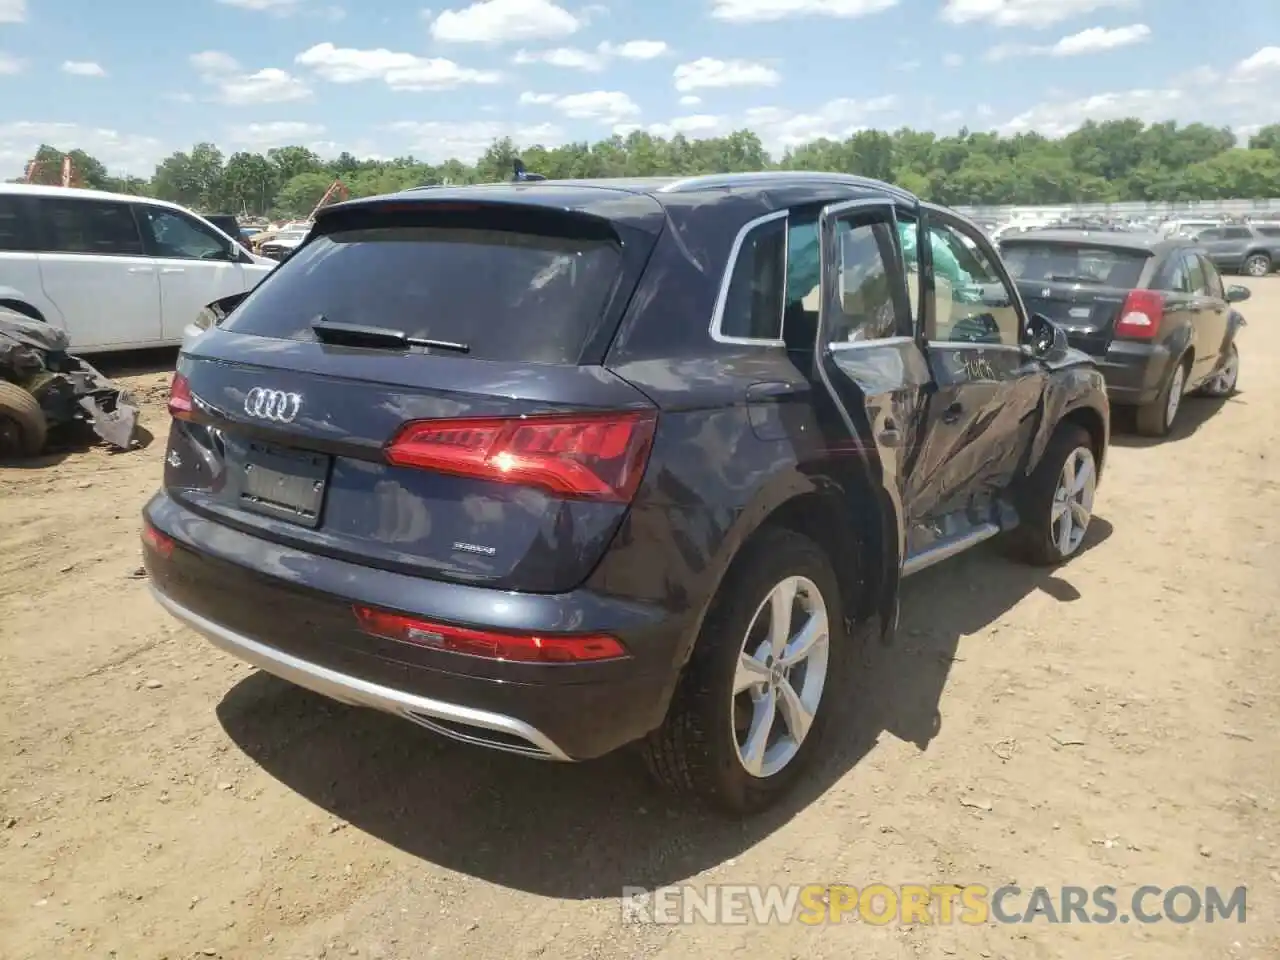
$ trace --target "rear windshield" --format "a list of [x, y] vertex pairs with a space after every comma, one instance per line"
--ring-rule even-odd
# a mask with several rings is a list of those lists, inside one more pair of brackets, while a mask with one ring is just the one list
[[485, 229], [398, 226], [341, 231], [316, 238], [278, 268], [229, 316], [225, 330], [283, 339], [316, 340], [311, 328], [316, 319], [394, 329], [414, 337], [466, 343], [472, 358], [550, 363], [576, 363], [592, 330], [598, 324], [621, 270], [620, 249], [611, 241]]
[[1124, 288], [1137, 287], [1148, 256], [1145, 252], [1060, 244], [1039, 244], [1021, 242], [1002, 245], [1001, 254], [1012, 276], [1017, 279], [1053, 282], [1080, 282]]

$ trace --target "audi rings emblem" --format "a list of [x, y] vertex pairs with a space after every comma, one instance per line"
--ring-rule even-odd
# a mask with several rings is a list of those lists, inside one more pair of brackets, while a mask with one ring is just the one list
[[301, 394], [256, 387], [247, 393], [244, 403], [244, 410], [247, 415], [255, 418], [268, 420], [279, 423], [292, 423], [301, 408], [302, 398]]

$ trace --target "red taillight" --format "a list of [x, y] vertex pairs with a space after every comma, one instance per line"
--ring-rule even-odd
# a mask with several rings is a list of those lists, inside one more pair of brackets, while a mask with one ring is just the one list
[[370, 635], [414, 645], [495, 660], [537, 663], [572, 663], [608, 660], [627, 656], [626, 650], [616, 638], [606, 635], [547, 636], [505, 633], [433, 623], [397, 614], [357, 605], [353, 609], [360, 630]]
[[1164, 311], [1164, 298], [1159, 292], [1147, 290], [1133, 290], [1127, 296], [1121, 308], [1120, 317], [1115, 326], [1114, 332], [1116, 336], [1133, 339], [1154, 339], [1159, 331]]
[[656, 415], [651, 411], [598, 414], [551, 415], [514, 418], [432, 420], [408, 422], [387, 447], [384, 455], [391, 464], [507, 483], [541, 487], [563, 497], [629, 502], [638, 488], [648, 458], [656, 424]]
[[179, 373], [175, 373], [171, 382], [170, 392], [168, 402], [168, 410], [171, 416], [176, 419], [189, 419], [193, 408], [190, 386], [186, 377]]
[[172, 553], [176, 543], [169, 537], [159, 531], [149, 523], [144, 521], [142, 532], [142, 539], [144, 543], [162, 556], [168, 558]]

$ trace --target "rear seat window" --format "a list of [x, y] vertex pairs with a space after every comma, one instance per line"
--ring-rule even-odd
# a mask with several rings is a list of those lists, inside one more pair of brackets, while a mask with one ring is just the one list
[[318, 319], [402, 330], [410, 336], [469, 344], [471, 358], [550, 363], [576, 363], [591, 332], [598, 324], [621, 272], [621, 255], [617, 244], [606, 240], [553, 236], [489, 229], [395, 226], [337, 232], [314, 239], [273, 273], [228, 319], [224, 330], [282, 339], [315, 340], [310, 326]]

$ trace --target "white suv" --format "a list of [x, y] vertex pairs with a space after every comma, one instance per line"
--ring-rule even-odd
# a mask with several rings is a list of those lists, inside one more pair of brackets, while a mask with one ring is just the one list
[[237, 242], [200, 217], [174, 204], [140, 197], [69, 188], [0, 183], [0, 304], [66, 330], [72, 352], [83, 353], [181, 344], [202, 308], [215, 300], [250, 290], [278, 264], [246, 252]]

